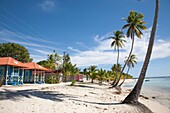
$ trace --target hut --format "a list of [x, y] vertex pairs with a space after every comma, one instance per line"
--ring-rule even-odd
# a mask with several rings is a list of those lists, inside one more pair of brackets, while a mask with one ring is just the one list
[[24, 83], [45, 83], [45, 72], [49, 70], [47, 69], [42, 66], [41, 66], [34, 62], [30, 62], [28, 63], [24, 63], [24, 66], [28, 68], [24, 68], [25, 71], [24, 76], [24, 81], [23, 79]]
[[0, 78], [3, 78], [3, 81], [5, 85], [9, 85], [10, 83], [10, 85], [23, 84], [24, 69], [22, 69], [26, 66], [24, 64], [10, 57], [3, 57], [1, 58], [0, 59]]

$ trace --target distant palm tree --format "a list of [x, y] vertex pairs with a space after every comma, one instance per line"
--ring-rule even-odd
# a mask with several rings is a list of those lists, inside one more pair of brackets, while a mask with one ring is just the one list
[[102, 68], [98, 70], [97, 74], [97, 78], [99, 81], [99, 83], [102, 83], [105, 78], [106, 80], [106, 70], [103, 70]]
[[113, 76], [113, 72], [108, 70], [106, 73], [106, 76], [105, 74], [107, 82], [111, 82], [110, 81]]
[[96, 80], [96, 74], [97, 68], [96, 70], [97, 66], [91, 66], [87, 69], [89, 70], [90, 78], [92, 79], [91, 83], [95, 82], [94, 81], [95, 78]]
[[88, 69], [86, 68], [84, 68], [82, 73], [86, 76], [86, 80], [89, 80], [89, 76]]
[[144, 81], [147, 69], [151, 56], [154, 42], [156, 30], [158, 18], [159, 6], [160, 2], [159, 4], [159, 0], [156, 0], [156, 4], [155, 13], [154, 20], [151, 33], [148, 47], [147, 52], [146, 54], [144, 63], [140, 73], [140, 75], [137, 82], [135, 86], [128, 96], [127, 96], [123, 102], [124, 103], [138, 103], [138, 97], [139, 97], [143, 82]]
[[[122, 83], [118, 86], [121, 87], [124, 82], [129, 72], [130, 68], [134, 68], [134, 65], [137, 63], [136, 60], [137, 58], [136, 58], [136, 55], [132, 54], [130, 57], [129, 60], [127, 61], [127, 59], [124, 61], [127, 62], [128, 70], [127, 70], [127, 73], [125, 75], [123, 80]], [[127, 58], [127, 57], [126, 58]]]
[[[126, 20], [127, 24], [123, 26], [122, 30], [123, 29], [128, 28], [126, 35], [127, 37], [131, 37], [132, 41], [131, 49], [128, 57], [127, 60], [128, 61], [132, 53], [133, 49], [135, 35], [139, 38], [141, 38], [142, 34], [143, 34], [141, 30], [146, 30], [147, 28], [143, 25], [147, 23], [142, 20], [144, 17], [144, 15], [140, 13], [138, 13], [134, 11], [130, 11], [130, 13], [128, 17], [129, 18], [124, 18], [122, 19]], [[114, 86], [117, 86], [121, 78], [123, 72], [127, 64], [127, 63], [126, 61], [123, 67], [117, 82], [116, 82]]]
[[114, 85], [118, 77], [118, 74], [120, 73], [117, 73], [115, 74], [116, 71], [120, 72], [121, 70], [121, 65], [120, 64], [116, 65], [118, 64], [114, 64], [111, 68], [112, 71], [114, 76], [112, 86]]
[[73, 64], [70, 68], [70, 74], [72, 78], [73, 81], [74, 79], [74, 77], [79, 74], [79, 70], [76, 66], [76, 63], [74, 66]]
[[[118, 30], [119, 31], [114, 32], [114, 36], [112, 37], [108, 37], [114, 40], [113, 41], [111, 44], [111, 47], [114, 47], [115, 51], [116, 49], [118, 53], [117, 58], [117, 64], [116, 75], [116, 79], [118, 75], [118, 70], [119, 56], [119, 49], [123, 47], [124, 43], [125, 42], [127, 41], [124, 40], [125, 36], [124, 37], [123, 32]], [[115, 80], [113, 83], [114, 86], [115, 82]]]

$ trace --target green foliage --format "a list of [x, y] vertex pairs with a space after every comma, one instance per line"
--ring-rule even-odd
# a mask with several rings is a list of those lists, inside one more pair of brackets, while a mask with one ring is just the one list
[[[129, 68], [133, 68], [135, 64], [137, 64], [137, 61], [136, 60], [137, 60], [136, 55], [132, 54], [130, 57], [129, 60], [127, 61], [127, 59], [124, 61], [127, 62], [127, 65]], [[127, 58], [127, 57], [126, 58]]]
[[103, 70], [102, 68], [98, 70], [97, 75], [97, 79], [98, 79], [101, 84], [103, 80], [106, 80], [106, 70]]
[[121, 70], [121, 64], [116, 65], [118, 64], [114, 64], [111, 68], [112, 72], [116, 72], [117, 69], [119, 73]]
[[146, 30], [147, 29], [146, 26], [143, 25], [147, 23], [143, 21], [144, 15], [141, 13], [136, 12], [134, 11], [130, 11], [130, 13], [128, 17], [127, 18], [123, 18], [123, 20], [124, 20], [128, 23], [124, 25], [123, 28], [123, 29], [128, 28], [126, 36], [129, 37], [131, 37], [132, 38], [134, 34], [139, 38], [141, 38], [142, 33], [141, 30]]
[[55, 69], [55, 65], [52, 63], [51, 63], [47, 60], [41, 60], [43, 61], [38, 61], [40, 62], [36, 63], [46, 68], [54, 70], [52, 69]]
[[87, 68], [84, 68], [82, 74], [84, 74], [86, 76], [86, 80], [89, 80], [90, 76], [89, 78], [89, 73]]
[[38, 64], [49, 69], [54, 70], [55, 70], [58, 65], [59, 68], [59, 62], [61, 62], [61, 56], [58, 55], [54, 49], [53, 53], [48, 55], [48, 59], [47, 60], [39, 61]]
[[75, 82], [77, 81], [73, 80], [70, 85], [71, 86], [73, 86], [77, 83]]
[[96, 74], [97, 68], [96, 70], [97, 66], [91, 66], [88, 68], [90, 77], [92, 80], [91, 82], [93, 83], [93, 80], [97, 78], [96, 77], [97, 72]]
[[74, 76], [78, 75], [80, 70], [77, 68], [76, 64], [73, 65], [70, 59], [70, 58], [69, 54], [64, 54], [63, 61], [64, 59], [63, 64], [63, 70], [62, 68], [65, 78], [65, 82], [66, 80], [66, 76], [71, 76], [71, 79], [74, 80]]
[[53, 75], [49, 75], [48, 78], [47, 77], [45, 82], [49, 84], [54, 84], [59, 83], [58, 76], [59, 75], [55, 74]]
[[30, 55], [28, 51], [25, 47], [18, 44], [12, 43], [3, 43], [1, 44], [0, 45], [0, 57], [11, 57], [21, 62], [25, 62], [23, 63], [27, 62], [31, 62], [32, 60], [32, 58], [30, 58]]
[[124, 43], [127, 41], [123, 39], [126, 37], [122, 34], [124, 33], [122, 32], [118, 30], [118, 31], [115, 32], [113, 37], [108, 37], [114, 40], [113, 41], [111, 44], [111, 47], [114, 47], [115, 50], [123, 47]]

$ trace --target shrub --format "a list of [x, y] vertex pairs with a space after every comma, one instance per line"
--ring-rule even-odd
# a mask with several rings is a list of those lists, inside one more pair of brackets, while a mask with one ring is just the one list
[[76, 82], [77, 81], [73, 80], [70, 85], [70, 86], [74, 86]]

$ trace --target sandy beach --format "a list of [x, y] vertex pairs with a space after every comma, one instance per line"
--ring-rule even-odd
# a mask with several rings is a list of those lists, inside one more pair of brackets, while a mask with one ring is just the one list
[[[122, 91], [121, 95], [116, 89], [110, 89], [109, 90], [108, 85], [103, 85], [82, 83], [78, 83], [74, 86], [69, 86], [70, 83], [62, 83], [58, 84], [26, 84], [22, 86], [4, 86], [0, 88], [0, 113], [11, 113], [11, 111], [14, 113], [138, 113], [138, 109], [134, 106], [132, 106], [124, 104], [120, 104], [120, 102], [124, 99], [131, 89], [126, 87], [122, 87]], [[149, 108], [155, 113], [170, 113], [170, 109], [166, 106], [162, 105], [153, 99], [146, 99], [142, 97], [138, 100]]]

